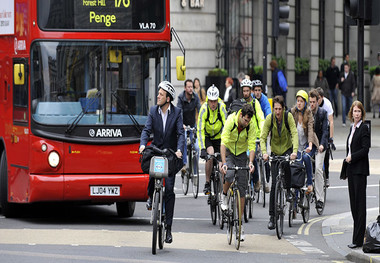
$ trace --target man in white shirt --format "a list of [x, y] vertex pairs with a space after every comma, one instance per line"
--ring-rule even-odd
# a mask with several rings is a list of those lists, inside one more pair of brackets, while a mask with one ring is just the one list
[[[335, 147], [333, 143], [334, 125], [334, 117], [333, 119], [334, 113], [333, 108], [331, 103], [328, 99], [324, 97], [324, 93], [323, 88], [319, 87], [316, 89], [319, 94], [319, 97], [318, 102], [319, 106], [325, 110], [326, 110], [328, 116], [329, 138], [328, 142], [329, 142], [324, 161], [326, 180], [326, 186], [329, 187], [329, 160], [330, 156], [329, 152], [332, 150], [335, 150]], [[330, 143], [333, 149], [330, 148]]]

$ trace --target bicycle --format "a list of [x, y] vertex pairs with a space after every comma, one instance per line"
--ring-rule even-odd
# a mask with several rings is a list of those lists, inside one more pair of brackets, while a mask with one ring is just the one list
[[255, 200], [255, 193], [253, 179], [253, 174], [248, 172], [248, 180], [247, 184], [248, 186], [245, 195], [245, 200], [246, 198], [244, 209], [244, 220], [246, 223], [249, 222], [249, 218], [252, 218], [253, 216], [253, 204]]
[[155, 147], [154, 148], [155, 152], [162, 156], [153, 156], [150, 163], [149, 175], [155, 179], [155, 183], [153, 195], [153, 202], [151, 216], [151, 224], [153, 225], [152, 248], [152, 254], [156, 255], [157, 243], [157, 239], [159, 249], [163, 249], [164, 242], [165, 238], [165, 225], [166, 219], [165, 214], [164, 195], [163, 197], [164, 189], [164, 181], [163, 179], [168, 177], [168, 160], [165, 156], [168, 151], [166, 150], [161, 150]]
[[257, 150], [256, 158], [257, 162], [257, 167], [261, 184], [257, 197], [257, 204], [259, 201], [261, 196], [263, 200], [263, 208], [265, 208], [266, 200], [266, 193], [267, 193], [265, 189], [267, 184], [268, 186], [269, 184], [269, 182], [267, 182], [266, 175], [266, 163], [263, 158], [263, 153], [262, 155], [260, 144], [260, 140], [256, 140]]
[[[186, 172], [181, 174], [182, 180], [182, 188], [184, 195], [187, 195], [189, 186], [189, 181], [193, 182], [192, 183], [192, 187], [193, 195], [195, 199], [198, 197], [199, 189], [199, 165], [198, 158], [196, 150], [194, 146], [196, 142], [196, 128], [188, 126], [184, 129], [187, 134], [187, 157]], [[192, 132], [193, 136], [190, 136]]]
[[218, 158], [220, 155], [220, 153], [216, 153], [212, 154], [207, 154], [206, 158], [206, 162], [207, 161], [211, 159], [213, 160], [213, 164], [210, 179], [210, 185], [211, 189], [207, 202], [210, 206], [210, 209], [212, 224], [215, 225], [217, 220], [218, 220], [220, 229], [221, 228], [222, 230], [224, 226], [221, 213], [220, 205], [222, 190], [222, 183], [221, 176], [219, 170], [219, 163]]
[[285, 162], [289, 162], [291, 156], [288, 155], [284, 156], [269, 156], [270, 163], [271, 162], [277, 161], [279, 169], [278, 168], [278, 173], [276, 177], [275, 194], [275, 205], [274, 209], [275, 217], [276, 232], [278, 239], [281, 239], [283, 234], [284, 219], [286, 208], [286, 204], [285, 202], [286, 198], [284, 189], [285, 183], [285, 172], [283, 167], [283, 163]]
[[226, 218], [227, 224], [227, 238], [229, 246], [232, 242], [232, 238], [234, 234], [234, 243], [237, 250], [240, 248], [241, 234], [241, 219], [242, 221], [241, 209], [240, 192], [238, 188], [237, 181], [237, 171], [242, 170], [249, 171], [249, 167], [243, 167], [235, 166], [233, 167], [228, 167], [227, 170], [234, 170], [234, 177], [233, 181], [230, 186], [227, 193], [227, 209], [224, 214]]

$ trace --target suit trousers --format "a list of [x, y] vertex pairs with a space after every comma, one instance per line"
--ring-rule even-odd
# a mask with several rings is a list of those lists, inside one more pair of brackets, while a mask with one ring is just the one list
[[363, 245], [365, 231], [366, 225], [366, 198], [367, 176], [365, 175], [352, 174], [348, 176], [348, 186], [350, 202], [351, 211], [354, 223], [353, 230], [353, 236], [352, 243], [361, 246]]
[[[174, 212], [175, 198], [174, 187], [175, 183], [175, 179], [176, 175], [168, 177], [165, 180], [165, 191], [164, 196], [165, 204], [166, 224], [169, 226], [173, 225], [172, 224]], [[148, 194], [152, 199], [154, 190], [155, 185], [155, 181], [154, 177], [149, 179], [148, 190]]]

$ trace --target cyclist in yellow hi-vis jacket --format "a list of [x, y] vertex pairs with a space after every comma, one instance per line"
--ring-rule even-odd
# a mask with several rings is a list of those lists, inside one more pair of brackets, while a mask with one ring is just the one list
[[[201, 150], [200, 158], [205, 159], [208, 154], [213, 154], [220, 151], [221, 134], [227, 117], [227, 113], [225, 104], [219, 97], [219, 92], [218, 88], [213, 85], [207, 90], [207, 95], [206, 102], [201, 107], [198, 118], [198, 137], [199, 147]], [[205, 166], [206, 180], [204, 191], [206, 195], [210, 194], [211, 189], [210, 184], [210, 180], [212, 168], [212, 161], [211, 159], [207, 161]]]
[[[221, 156], [223, 165], [221, 171], [225, 175], [223, 187], [223, 195], [221, 207], [223, 211], [227, 209], [227, 192], [234, 179], [234, 170], [227, 170], [227, 167], [239, 166], [240, 167], [246, 167], [247, 163], [247, 150], [249, 150], [249, 163], [250, 173], [254, 172], [254, 167], [253, 163], [255, 155], [256, 146], [255, 142], [256, 138], [255, 134], [258, 127], [252, 117], [253, 115], [253, 107], [249, 104], [245, 104], [240, 111], [230, 114], [227, 120], [221, 136]], [[248, 174], [245, 170], [241, 170], [237, 172], [237, 183], [240, 193], [245, 193], [247, 188]], [[240, 199], [241, 203], [241, 213], [244, 214], [244, 209], [245, 195], [243, 194]], [[241, 234], [241, 241], [244, 241], [244, 231], [242, 227]]]

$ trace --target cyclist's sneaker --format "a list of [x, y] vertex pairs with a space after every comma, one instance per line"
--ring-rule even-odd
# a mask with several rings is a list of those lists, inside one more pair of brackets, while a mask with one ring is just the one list
[[264, 189], [265, 193], [269, 193], [270, 192], [269, 183], [265, 183], [265, 191]]
[[149, 197], [146, 203], [146, 206], [147, 210], [152, 210], [152, 199]]
[[260, 181], [257, 181], [254, 186], [254, 188], [255, 192], [259, 192], [260, 188], [261, 184], [260, 186]]
[[186, 173], [186, 165], [182, 167], [181, 172], [181, 176], [183, 177]]
[[309, 193], [313, 192], [313, 185], [308, 185], [307, 189], [307, 193]]
[[244, 241], [245, 239], [245, 235], [243, 225], [241, 225], [241, 232], [240, 241]]
[[290, 190], [287, 190], [286, 193], [286, 201], [288, 202], [292, 202], [293, 198], [292, 200], [292, 195]]
[[211, 187], [209, 182], [206, 182], [204, 188], [203, 192], [204, 192], [205, 195], [210, 195], [211, 191]]
[[274, 216], [270, 216], [270, 221], [268, 223], [268, 228], [269, 230], [273, 230], [275, 227], [275, 223]]
[[227, 210], [228, 206], [227, 205], [227, 195], [224, 195], [223, 193], [222, 198], [221, 208], [223, 211]]
[[316, 206], [316, 208], [321, 209], [323, 208], [323, 202], [321, 201], [317, 201]]
[[329, 179], [325, 179], [327, 180], [325, 181], [326, 187], [329, 187], [330, 186]]

